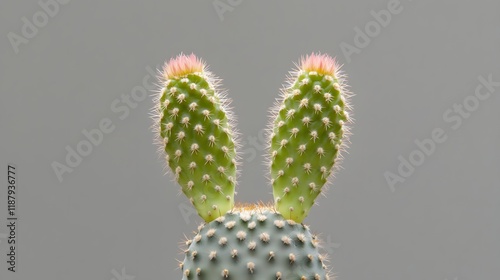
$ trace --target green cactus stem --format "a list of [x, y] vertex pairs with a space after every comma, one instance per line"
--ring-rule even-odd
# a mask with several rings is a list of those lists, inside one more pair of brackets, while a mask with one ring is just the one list
[[270, 141], [270, 170], [276, 209], [286, 218], [298, 222], [302, 222], [309, 212], [316, 199], [331, 176], [334, 165], [338, 165], [339, 154], [344, 145], [347, 132], [346, 123], [350, 120], [348, 112], [349, 107], [348, 100], [349, 94], [344, 83], [344, 78], [339, 71], [338, 66], [332, 58], [326, 55], [312, 53], [301, 60], [297, 70], [291, 74], [288, 85], [282, 91], [282, 97], [274, 112], [271, 126]]
[[218, 87], [220, 80], [216, 79], [207, 69], [206, 65], [193, 54], [187, 56], [182, 54], [172, 59], [164, 66], [160, 83], [162, 87], [156, 100], [156, 120], [155, 124], [160, 150], [165, 152], [166, 162], [185, 194], [203, 219], [209, 222], [223, 215], [233, 208], [237, 170], [237, 158], [236, 149], [237, 143], [232, 116], [227, 106], [229, 101], [221, 92]]

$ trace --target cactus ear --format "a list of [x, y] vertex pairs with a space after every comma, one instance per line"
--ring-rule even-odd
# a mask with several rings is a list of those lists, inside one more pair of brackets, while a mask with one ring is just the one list
[[331, 177], [334, 167], [338, 167], [341, 151], [345, 145], [348, 130], [346, 125], [350, 120], [348, 112], [350, 108], [348, 102], [350, 95], [345, 84], [345, 76], [339, 71], [339, 67], [333, 58], [325, 54], [313, 54], [301, 59], [295, 71], [290, 72], [288, 83], [282, 90], [281, 98], [274, 108], [270, 126], [270, 145], [269, 154], [270, 174], [275, 202], [275, 208], [286, 218], [300, 222], [307, 216], [316, 198], [323, 190], [325, 185]]
[[205, 222], [210, 222], [233, 208], [237, 170], [237, 134], [234, 128], [234, 120], [229, 108], [229, 101], [219, 89], [220, 80], [214, 77], [203, 62], [193, 54], [189, 55], [180, 54], [166, 63], [160, 76], [160, 89], [155, 100], [154, 116], [155, 122], [154, 126], [160, 151], [165, 157], [167, 165], [174, 175], [176, 180], [182, 188], [182, 192], [187, 196]]

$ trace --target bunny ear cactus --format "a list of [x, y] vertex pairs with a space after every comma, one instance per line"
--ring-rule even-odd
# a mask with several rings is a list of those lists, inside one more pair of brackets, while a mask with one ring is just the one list
[[282, 97], [273, 112], [274, 117], [270, 126], [270, 161], [271, 178], [276, 209], [288, 219], [300, 222], [307, 216], [316, 198], [322, 191], [332, 173], [333, 166], [339, 158], [339, 153], [343, 147], [347, 130], [346, 123], [350, 120], [348, 112], [348, 102], [349, 94], [344, 83], [344, 79], [335, 60], [327, 55], [314, 53], [301, 59], [298, 69], [290, 74], [287, 86], [282, 89]]
[[301, 59], [297, 70], [292, 72], [275, 109], [269, 129], [269, 164], [275, 204], [234, 204], [234, 197], [237, 171], [238, 145], [232, 115], [227, 106], [229, 101], [218, 88], [219, 81], [207, 69], [205, 64], [194, 55], [180, 55], [172, 59], [164, 66], [160, 80], [161, 88], [155, 101], [155, 129], [160, 150], [165, 156], [167, 164], [186, 195], [205, 222], [197, 229], [195, 237], [186, 241], [184, 261], [180, 264], [183, 280], [196, 279], [205, 280], [226, 279], [249, 280], [325, 280], [330, 278], [325, 262], [326, 257], [319, 252], [319, 240], [302, 222], [332, 174], [332, 170], [338, 163], [341, 151], [345, 145], [349, 118], [348, 92], [338, 66], [332, 58], [327, 55], [314, 53]]
[[220, 80], [207, 70], [206, 65], [193, 54], [188, 56], [181, 54], [164, 65], [161, 81], [162, 87], [157, 98], [155, 107], [156, 117], [155, 128], [159, 138], [160, 150], [165, 152], [166, 163], [174, 174], [176, 181], [182, 186], [182, 191], [189, 199], [199, 214], [205, 221], [209, 222], [222, 215], [233, 208], [237, 170], [236, 135], [232, 116], [228, 108], [229, 101], [219, 89]]

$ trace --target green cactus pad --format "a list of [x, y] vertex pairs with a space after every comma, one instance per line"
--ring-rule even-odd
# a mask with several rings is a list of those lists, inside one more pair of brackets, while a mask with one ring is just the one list
[[338, 160], [346, 130], [345, 124], [349, 121], [347, 100], [347, 96], [343, 85], [343, 81], [333, 60], [325, 55], [313, 55], [303, 59], [300, 68], [291, 78], [289, 86], [283, 90], [283, 97], [276, 110], [272, 125], [270, 149], [270, 162], [271, 176], [276, 209], [286, 218], [298, 222], [302, 222], [330, 177], [334, 165]]
[[167, 64], [164, 71], [165, 78], [162, 89], [158, 97], [157, 104], [158, 119], [157, 124], [161, 147], [166, 153], [166, 160], [183, 192], [189, 199], [203, 219], [208, 222], [217, 218], [233, 208], [237, 169], [235, 133], [232, 127], [230, 114], [226, 108], [227, 100], [219, 92], [215, 80], [203, 65], [196, 65], [199, 61], [193, 56], [185, 56], [181, 55]]
[[319, 254], [317, 238], [309, 231], [308, 227], [289, 220], [267, 208], [258, 208], [251, 210], [236, 210], [200, 227], [194, 238], [186, 242], [188, 248], [185, 252], [185, 258], [181, 265], [183, 272], [183, 280], [195, 279], [204, 280], [228, 279], [247, 280], [296, 280], [309, 279], [322, 280], [329, 279], [323, 256]]

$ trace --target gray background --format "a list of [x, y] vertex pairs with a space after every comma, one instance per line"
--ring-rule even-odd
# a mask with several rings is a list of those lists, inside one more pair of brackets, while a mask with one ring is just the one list
[[[473, 94], [481, 76], [500, 81], [500, 22], [498, 1], [401, 1], [402, 11], [349, 61], [340, 49], [342, 42], [354, 45], [355, 27], [363, 28], [374, 18], [369, 12], [387, 9], [387, 0], [365, 1], [232, 1], [234, 7], [219, 17], [211, 1], [74, 1], [59, 6], [60, 11], [15, 53], [7, 35], [11, 31], [20, 35], [24, 16], [30, 20], [41, 8], [36, 1], [2, 1], [0, 5], [0, 167], [0, 234], [6, 234], [6, 165], [10, 162], [17, 164], [19, 193], [18, 272], [14, 275], [5, 269], [6, 238], [0, 239], [0, 279], [112, 280], [181, 279], [175, 258], [182, 259], [177, 243], [190, 234], [202, 220], [194, 215], [182, 216], [180, 209], [187, 205], [177, 186], [162, 170], [163, 162], [157, 159], [149, 115], [152, 102], [150, 96], [138, 103], [123, 120], [111, 108], [111, 103], [130, 93], [148, 75], [147, 66], [154, 68], [179, 52], [194, 52], [207, 61], [229, 91], [238, 120], [245, 151], [237, 200], [249, 202], [271, 200], [271, 189], [264, 177], [262, 141], [250, 145], [249, 138], [258, 136], [267, 123], [267, 114], [288, 71], [301, 55], [316, 51], [335, 54], [350, 78], [355, 117], [349, 152], [326, 198], [322, 197], [305, 222], [328, 243], [334, 272], [340, 280], [356, 279], [407, 280], [499, 279], [500, 271], [500, 171], [500, 109], [500, 87], [455, 130], [443, 118], [443, 113]], [[429, 138], [434, 128], [443, 128], [448, 138], [392, 192], [383, 176], [386, 170], [397, 174], [400, 155], [406, 158], [417, 148], [415, 140]], [[71, 173], [65, 173], [61, 183], [50, 165], [55, 161], [64, 163], [68, 144], [72, 149], [85, 138], [81, 131], [95, 129], [102, 118], [109, 118], [115, 127]]]

